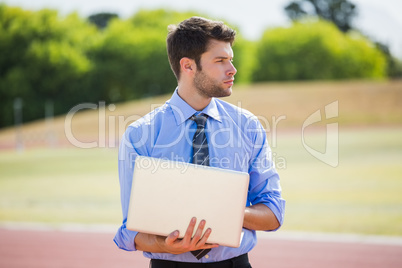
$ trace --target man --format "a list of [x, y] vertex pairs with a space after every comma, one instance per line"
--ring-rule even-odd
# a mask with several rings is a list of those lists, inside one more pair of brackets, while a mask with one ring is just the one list
[[[123, 223], [116, 235], [114, 240], [118, 247], [129, 251], [142, 250], [145, 256], [151, 259], [151, 267], [196, 267], [201, 264], [205, 267], [235, 267], [240, 268], [251, 267], [246, 254], [256, 245], [256, 230], [275, 230], [282, 226], [285, 202], [282, 198], [278, 175], [272, 163], [271, 153], [266, 137], [266, 133], [256, 117], [249, 112], [227, 103], [217, 98], [231, 95], [236, 70], [232, 63], [233, 55], [232, 47], [236, 32], [220, 22], [213, 21], [198, 17], [193, 17], [182, 22], [177, 26], [170, 26], [167, 41], [168, 55], [171, 67], [178, 81], [178, 86], [170, 99], [163, 105], [129, 126], [123, 137], [119, 152], [119, 174], [121, 189], [121, 198], [123, 214]], [[179, 239], [179, 232], [172, 230], [171, 234], [165, 237], [131, 231], [126, 229], [127, 214], [130, 195], [134, 160], [136, 156], [141, 155], [195, 163], [196, 151], [193, 138], [194, 133], [199, 134], [200, 128], [196, 119], [201, 117], [205, 120], [202, 130], [207, 146], [207, 157], [199, 163], [217, 167], [247, 172], [250, 176], [250, 181], [244, 219], [243, 230], [244, 234], [239, 249], [205, 243], [213, 230], [208, 229], [204, 232], [205, 220], [192, 218], [183, 239]]]

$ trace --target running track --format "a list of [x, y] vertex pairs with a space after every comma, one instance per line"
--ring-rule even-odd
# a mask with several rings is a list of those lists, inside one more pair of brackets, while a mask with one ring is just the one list
[[[70, 268], [91, 267], [104, 268], [117, 267], [121, 268], [132, 267], [148, 267], [148, 262], [140, 252], [126, 252], [117, 248], [112, 240], [114, 234], [110, 231], [104, 232], [94, 230], [90, 231], [66, 231], [54, 229], [44, 229], [12, 228], [0, 226], [0, 268], [7, 268], [25, 267], [34, 268], [54, 268], [63, 267]], [[278, 235], [262, 234], [257, 246], [250, 254], [250, 259], [254, 268], [283, 268], [287, 267], [292, 268], [322, 267], [329, 268], [335, 267], [348, 268], [362, 267], [367, 268], [402, 268], [402, 243], [400, 238], [393, 240], [370, 239], [366, 241], [361, 239], [321, 239], [314, 235], [301, 236], [289, 235]]]

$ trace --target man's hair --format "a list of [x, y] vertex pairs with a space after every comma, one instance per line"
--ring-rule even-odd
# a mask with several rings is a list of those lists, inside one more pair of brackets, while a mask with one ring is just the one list
[[180, 61], [184, 56], [194, 60], [197, 66], [197, 68], [201, 70], [200, 59], [202, 54], [207, 51], [209, 42], [211, 39], [230, 43], [231, 46], [234, 41], [236, 33], [234, 30], [227, 26], [222, 22], [218, 21], [214, 21], [199, 17], [192, 17], [183, 21], [177, 25], [169, 25], [168, 29], [169, 31], [167, 38], [167, 51], [170, 65], [178, 81], [180, 77]]

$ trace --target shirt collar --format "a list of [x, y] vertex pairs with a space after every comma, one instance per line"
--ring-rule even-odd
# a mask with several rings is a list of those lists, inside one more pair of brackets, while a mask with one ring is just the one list
[[[194, 114], [198, 112], [198, 111], [194, 109], [179, 96], [177, 92], [177, 87], [169, 101], [169, 104], [172, 109], [176, 122], [177, 125], [179, 125], [186, 121], [188, 119]], [[199, 113], [203, 113], [216, 120], [221, 123], [221, 120], [217, 107], [215, 98], [212, 98], [211, 102]]]

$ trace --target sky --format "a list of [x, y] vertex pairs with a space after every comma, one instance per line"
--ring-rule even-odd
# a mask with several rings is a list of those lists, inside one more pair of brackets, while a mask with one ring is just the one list
[[[283, 9], [291, 0], [233, 0], [229, 1], [209, 0], [196, 1], [190, 0], [77, 0], [0, 0], [1, 2], [11, 6], [19, 6], [25, 9], [36, 10], [44, 8], [58, 9], [61, 14], [67, 14], [75, 11], [83, 16], [87, 16], [101, 12], [110, 12], [117, 13], [121, 18], [126, 18], [134, 14], [141, 8], [151, 9], [158, 8], [167, 8], [180, 11], [186, 11], [190, 10], [199, 12], [212, 19], [221, 19], [226, 21], [232, 25], [236, 25], [244, 36], [251, 40], [255, 40], [261, 37], [263, 31], [269, 27], [284, 26], [290, 23]], [[379, 41], [389, 46], [394, 55], [402, 60], [402, 15], [402, 0], [349, 0], [356, 4], [358, 9], [358, 15], [354, 22], [355, 27], [375, 41]]]

